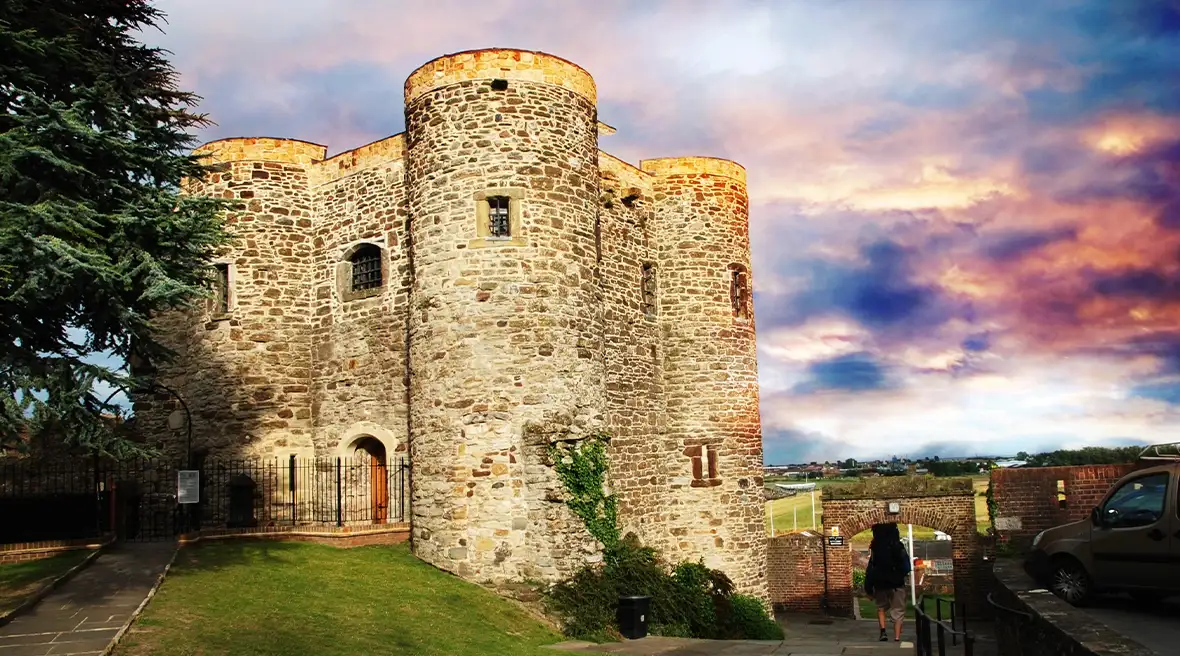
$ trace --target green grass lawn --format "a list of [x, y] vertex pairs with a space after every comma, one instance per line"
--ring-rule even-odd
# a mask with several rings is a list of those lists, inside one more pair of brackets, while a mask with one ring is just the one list
[[[822, 502], [821, 491], [823, 486], [835, 483], [846, 483], [856, 479], [819, 479], [817, 483], [815, 498], [815, 523], [812, 522], [812, 501], [810, 492], [768, 502], [766, 525], [769, 534], [773, 523], [774, 534], [778, 534], [806, 530], [820, 530], [822, 526]], [[990, 524], [985, 495], [989, 479], [987, 475], [973, 476], [975, 495], [975, 510], [977, 526], [980, 533], [985, 533]], [[915, 540], [927, 540], [934, 539], [934, 528], [914, 526], [913, 533]], [[851, 538], [851, 543], [858, 546], [867, 545], [871, 539], [871, 531], [865, 531]], [[906, 528], [902, 526], [903, 537], [906, 537]]]
[[[878, 614], [875, 602], [871, 598], [864, 596], [857, 596], [861, 617], [867, 619], [876, 619]], [[926, 597], [921, 600], [924, 609], [930, 617], [936, 617], [935, 598]], [[914, 619], [914, 607], [910, 600], [908, 588], [907, 587], [906, 606], [906, 619]], [[943, 596], [944, 602], [942, 606], [943, 618], [949, 620], [950, 614], [950, 606], [947, 602], [953, 601], [953, 597]], [[887, 618], [887, 624], [891, 621]]]
[[552, 656], [555, 652], [540, 646], [564, 640], [560, 634], [523, 611], [520, 607], [484, 589], [444, 573], [414, 558], [406, 545], [340, 549], [316, 544], [227, 542], [182, 549], [162, 586], [116, 650], [116, 656], [168, 655], [308, 655], [401, 654], [451, 656], [502, 654]]
[[17, 607], [26, 598], [54, 579], [64, 574], [87, 557], [92, 551], [81, 549], [42, 559], [30, 561], [0, 565], [0, 615]]

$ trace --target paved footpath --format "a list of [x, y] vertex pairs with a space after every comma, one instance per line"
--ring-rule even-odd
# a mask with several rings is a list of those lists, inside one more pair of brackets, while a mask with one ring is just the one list
[[[914, 622], [908, 620], [904, 626], [902, 642], [877, 642], [878, 631], [875, 620], [855, 620], [790, 614], [777, 617], [783, 627], [785, 640], [779, 641], [715, 641], [651, 636], [638, 640], [599, 644], [572, 641], [553, 645], [553, 649], [573, 653], [600, 654], [615, 654], [633, 656], [871, 656], [887, 654], [913, 653]], [[977, 628], [981, 638], [974, 652], [976, 656], [993, 656], [997, 653], [990, 635], [991, 626], [982, 624]], [[963, 653], [963, 646], [951, 647], [948, 641], [945, 653], [949, 656]]]
[[116, 544], [106, 550], [88, 566], [47, 596], [31, 610], [13, 619], [11, 623], [0, 628], [0, 656], [100, 656], [143, 602], [174, 554], [177, 545], [170, 543]]

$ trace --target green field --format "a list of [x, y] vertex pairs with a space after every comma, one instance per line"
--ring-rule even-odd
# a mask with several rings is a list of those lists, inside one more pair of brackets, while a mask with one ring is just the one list
[[[815, 523], [812, 522], [812, 493], [801, 493], [797, 496], [774, 500], [766, 503], [766, 526], [769, 535], [773, 522], [774, 534], [780, 534], [806, 530], [819, 531], [822, 527], [822, 499], [821, 490], [825, 485], [852, 482], [857, 479], [822, 479], [814, 481], [817, 485], [815, 493]], [[988, 476], [973, 476], [974, 485], [977, 528], [982, 534], [990, 525], [985, 495], [988, 484]], [[913, 535], [915, 540], [926, 540], [934, 538], [934, 528], [913, 526]], [[852, 543], [858, 545], [867, 544], [871, 538], [869, 530], [852, 537]], [[787, 482], [781, 479], [768, 480], [768, 482]], [[906, 527], [901, 527], [904, 535]]]
[[116, 656], [167, 654], [171, 656], [276, 656], [382, 654], [414, 654], [424, 656], [481, 656], [491, 654], [550, 656], [560, 653], [542, 646], [564, 640], [560, 634], [513, 603], [488, 590], [445, 573], [413, 557], [406, 545], [347, 548], [297, 543], [229, 542], [182, 549], [161, 587], [115, 650]]

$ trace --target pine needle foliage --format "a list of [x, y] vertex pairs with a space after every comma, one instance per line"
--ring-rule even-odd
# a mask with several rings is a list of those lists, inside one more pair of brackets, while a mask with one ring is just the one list
[[212, 278], [211, 261], [229, 240], [222, 218], [223, 201], [180, 193], [184, 179], [203, 179], [210, 170], [191, 154], [196, 131], [210, 123], [205, 116], [191, 112], [199, 97], [177, 88], [177, 76], [163, 50], [139, 43], [136, 33], [158, 27], [164, 16], [146, 0], [0, 0], [0, 388], [0, 451], [25, 444], [30, 436], [51, 435], [88, 451], [117, 454], [135, 448], [99, 416], [114, 410], [93, 392], [98, 380], [120, 388], [135, 385], [128, 371], [93, 364], [95, 354], [109, 353], [125, 361], [135, 355], [157, 363], [173, 355], [154, 336], [152, 319], [158, 312], [185, 307], [206, 294]]

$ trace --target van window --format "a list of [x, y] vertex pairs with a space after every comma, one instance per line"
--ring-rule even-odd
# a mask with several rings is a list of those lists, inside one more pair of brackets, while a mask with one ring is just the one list
[[1109, 498], [1103, 506], [1101, 515], [1104, 524], [1111, 527], [1122, 528], [1145, 526], [1155, 523], [1163, 516], [1165, 510], [1168, 484], [1170, 475], [1167, 471], [1132, 479], [1122, 484]]

